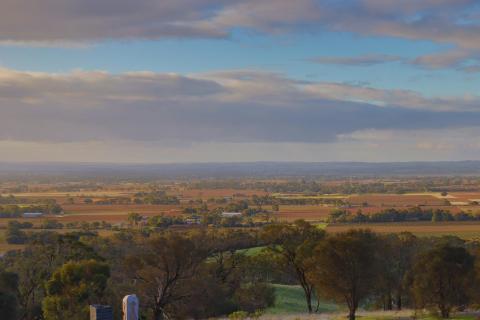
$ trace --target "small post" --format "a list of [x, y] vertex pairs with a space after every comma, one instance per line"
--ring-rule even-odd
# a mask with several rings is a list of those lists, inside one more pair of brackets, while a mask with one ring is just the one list
[[113, 320], [113, 312], [112, 307], [105, 305], [90, 305], [90, 320]]

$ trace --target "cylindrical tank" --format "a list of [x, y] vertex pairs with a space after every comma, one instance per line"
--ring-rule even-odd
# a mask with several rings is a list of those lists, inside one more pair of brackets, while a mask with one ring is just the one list
[[123, 320], [139, 320], [139, 301], [136, 295], [132, 294], [133, 295], [128, 295], [123, 298], [123, 308], [122, 306], [123, 314]]

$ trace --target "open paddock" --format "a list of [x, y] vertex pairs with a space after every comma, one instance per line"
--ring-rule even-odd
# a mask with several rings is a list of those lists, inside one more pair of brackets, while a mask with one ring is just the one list
[[454, 193], [449, 193], [450, 198], [451, 196], [451, 201], [464, 202], [470, 202], [475, 201], [480, 202], [480, 192], [452, 192]]
[[235, 189], [186, 189], [184, 190], [180, 190], [170, 194], [183, 197], [184, 198], [202, 199], [206, 200], [210, 198], [215, 198], [228, 197], [239, 196], [241, 195], [249, 197], [255, 195], [260, 196], [264, 196], [269, 194], [263, 190], [259, 190], [251, 189], [247, 190]]
[[176, 205], [109, 205], [81, 204], [75, 205], [64, 205], [62, 206], [66, 215], [76, 214], [89, 215], [99, 215], [97, 214], [106, 215], [111, 214], [115, 215], [120, 214], [127, 214], [131, 212], [135, 212], [144, 215], [159, 215], [163, 212], [174, 210], [180, 210], [180, 206]]
[[[419, 207], [423, 210], [445, 210], [450, 212], [453, 214], [457, 214], [463, 211], [469, 211], [473, 212], [480, 211], [480, 206], [469, 206], [465, 207], [453, 206], [423, 206], [423, 205]], [[363, 214], [368, 214], [366, 215], [377, 213], [382, 211], [387, 210], [392, 207], [368, 206], [370, 207], [353, 207], [346, 209], [351, 213], [355, 213], [359, 210], [361, 210]], [[405, 207], [393, 207], [398, 210], [406, 210], [417, 206], [407, 206]]]
[[409, 222], [407, 223], [379, 223], [357, 224], [331, 224], [327, 226], [326, 230], [333, 233], [344, 232], [353, 229], [360, 229], [358, 228], [369, 229], [378, 233], [393, 233], [410, 232], [419, 236], [433, 236], [454, 235], [466, 239], [480, 239], [480, 222]]
[[273, 215], [280, 220], [291, 221], [302, 219], [309, 221], [316, 221], [323, 220], [327, 219], [331, 212], [334, 207], [325, 206], [319, 205], [280, 205], [279, 208], [281, 210]]
[[[115, 214], [112, 213], [108, 214], [72, 214], [54, 218], [56, 220], [61, 223], [76, 222], [90, 222], [99, 221], [99, 222], [103, 221], [111, 223], [127, 222], [128, 214], [124, 213], [125, 214]], [[173, 217], [181, 214], [181, 212], [177, 210], [170, 210], [165, 212], [145, 213], [141, 213], [142, 216], [150, 217], [162, 215]]]
[[354, 205], [361, 205], [365, 203], [371, 206], [392, 207], [404, 207], [422, 205], [445, 205], [445, 199], [440, 199], [434, 196], [427, 194], [423, 195], [417, 194], [413, 195], [409, 195], [375, 194], [369, 194], [367, 195], [353, 195], [347, 198], [348, 202]]
[[348, 198], [348, 195], [340, 194], [326, 194], [312, 195], [308, 195], [296, 193], [276, 193], [272, 195], [272, 196], [276, 198], [283, 199], [307, 200], [311, 199], [318, 200], [326, 199], [331, 200], [331, 199], [344, 200]]
[[99, 199], [111, 197], [131, 197], [137, 192], [135, 191], [128, 192], [124, 191], [86, 191], [84, 192], [28, 192], [24, 193], [2, 194], [3, 197], [7, 196], [12, 195], [20, 199], [25, 199], [30, 201], [50, 199], [53, 199], [60, 203], [64, 203], [68, 199], [72, 198], [77, 201], [86, 198]]

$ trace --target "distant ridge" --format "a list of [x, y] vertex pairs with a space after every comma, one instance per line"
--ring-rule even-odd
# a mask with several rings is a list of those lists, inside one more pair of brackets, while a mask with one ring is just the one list
[[234, 163], [198, 163], [154, 164], [119, 164], [97, 163], [12, 163], [0, 162], [0, 177], [36, 176], [92, 178], [139, 179], [223, 178], [238, 178], [245, 177], [258, 178], [281, 177], [349, 177], [400, 176], [446, 176], [471, 175], [480, 176], [480, 161], [440, 161], [438, 162], [400, 162], [378, 163], [356, 162], [256, 162]]

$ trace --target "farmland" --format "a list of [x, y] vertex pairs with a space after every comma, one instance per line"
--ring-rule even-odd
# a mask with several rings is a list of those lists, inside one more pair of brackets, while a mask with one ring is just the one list
[[333, 233], [342, 232], [346, 231], [352, 228], [367, 228], [378, 233], [394, 233], [409, 232], [419, 236], [437, 236], [454, 235], [467, 240], [480, 240], [480, 223], [472, 222], [434, 222], [436, 223], [428, 222], [427, 223], [421, 222], [412, 222], [408, 223], [393, 223], [359, 224], [352, 225], [350, 224], [339, 224], [327, 226], [326, 230]]
[[[455, 190], [450, 192], [441, 192], [429, 190], [420, 191], [413, 187], [410, 192], [396, 193], [327, 193], [308, 191], [301, 192], [302, 188], [317, 189], [328, 188], [333, 191], [367, 188], [372, 184], [377, 191], [379, 182], [388, 190], [398, 185], [410, 185], [412, 180], [365, 179], [357, 181], [354, 189], [345, 187], [346, 181], [342, 180], [325, 181], [317, 184], [307, 183], [300, 185], [291, 181], [278, 179], [279, 180], [244, 180], [223, 182], [207, 181], [186, 182], [162, 181], [155, 183], [129, 182], [103, 183], [31, 183], [23, 185], [20, 192], [15, 184], [11, 182], [0, 184], [1, 198], [3, 205], [16, 205], [20, 208], [53, 201], [61, 207], [62, 212], [58, 214], [47, 214], [40, 218], [9, 217], [0, 219], [0, 230], [4, 231], [10, 221], [30, 222], [35, 230], [41, 230], [46, 220], [53, 220], [63, 225], [65, 230], [73, 230], [83, 224], [101, 223], [111, 226], [129, 227], [128, 214], [135, 213], [147, 220], [154, 217], [167, 217], [183, 219], [201, 217], [208, 213], [245, 210], [248, 214], [250, 223], [264, 223], [269, 221], [290, 222], [301, 219], [316, 223], [327, 223], [333, 210], [343, 210], [353, 215], [359, 212], [366, 215], [372, 215], [388, 209], [404, 210], [414, 208], [425, 210], [443, 210], [455, 215], [462, 213], [477, 214], [480, 210], [480, 188], [470, 181], [468, 185], [469, 190], [460, 191], [455, 180]], [[427, 236], [456, 235], [468, 239], [477, 239], [480, 235], [480, 222], [423, 222], [417, 222], [362, 224], [330, 224], [326, 230], [334, 233], [354, 228], [368, 228], [381, 233], [408, 231], [418, 235]], [[8, 250], [3, 235], [0, 239], [0, 251]]]
[[[66, 247], [70, 241], [77, 242], [78, 248], [85, 246], [116, 263], [129, 263], [120, 252], [124, 249], [135, 255], [146, 250], [145, 243], [155, 244], [156, 237], [163, 237], [158, 253], [170, 257], [173, 251], [162, 252], [166, 241], [180, 241], [175, 235], [189, 241], [185, 255], [198, 254], [190, 249], [215, 243], [213, 253], [203, 257], [203, 274], [195, 283], [204, 286], [229, 274], [238, 286], [240, 296], [248, 286], [243, 287], [235, 278], [248, 282], [259, 277], [266, 281], [258, 286], [264, 319], [289, 319], [304, 318], [307, 307], [304, 290], [295, 273], [287, 275], [285, 270], [297, 270], [282, 264], [281, 252], [267, 249], [277, 247], [294, 232], [291, 240], [296, 244], [296, 230], [308, 229], [302, 236], [312, 237], [317, 246], [340, 237], [348, 238], [351, 233], [363, 239], [355, 245], [372, 240], [368, 234], [373, 234], [376, 246], [391, 253], [406, 239], [427, 245], [446, 241], [472, 248], [480, 244], [480, 180], [478, 189], [468, 185], [469, 190], [439, 191], [429, 189], [419, 182], [420, 186], [398, 192], [398, 184], [409, 185], [410, 180], [388, 181], [370, 179], [354, 182], [340, 181], [253, 180], [241, 179], [237, 181], [177, 181], [139, 182], [25, 183], [19, 187], [12, 183], [0, 184], [0, 254], [7, 261], [28, 255], [40, 248], [46, 249], [59, 243]], [[362, 305], [358, 311], [360, 319], [399, 319], [413, 315], [412, 304], [400, 312], [380, 311], [379, 298], [372, 291], [371, 298], [376, 300], [376, 306]], [[320, 295], [318, 314], [308, 317], [312, 319], [341, 319], [349, 311], [341, 300]], [[226, 271], [238, 263], [245, 269], [239, 273]], [[41, 217], [25, 218], [23, 214], [41, 212]], [[113, 268], [117, 278], [125, 277], [123, 271]], [[233, 300], [236, 304], [250, 303], [251, 299]], [[384, 236], [408, 232], [416, 236]], [[383, 258], [375, 263], [376, 268], [383, 268]], [[304, 257], [322, 257], [314, 251]], [[383, 248], [383, 242], [391, 243], [393, 247]], [[313, 296], [314, 308], [318, 308], [314, 292]], [[204, 240], [190, 243], [197, 236]], [[440, 238], [444, 236], [455, 236], [466, 241], [455, 238]], [[212, 274], [219, 274], [218, 278], [208, 278]], [[306, 220], [306, 224], [295, 220]], [[209, 270], [215, 266], [215, 273]]]

